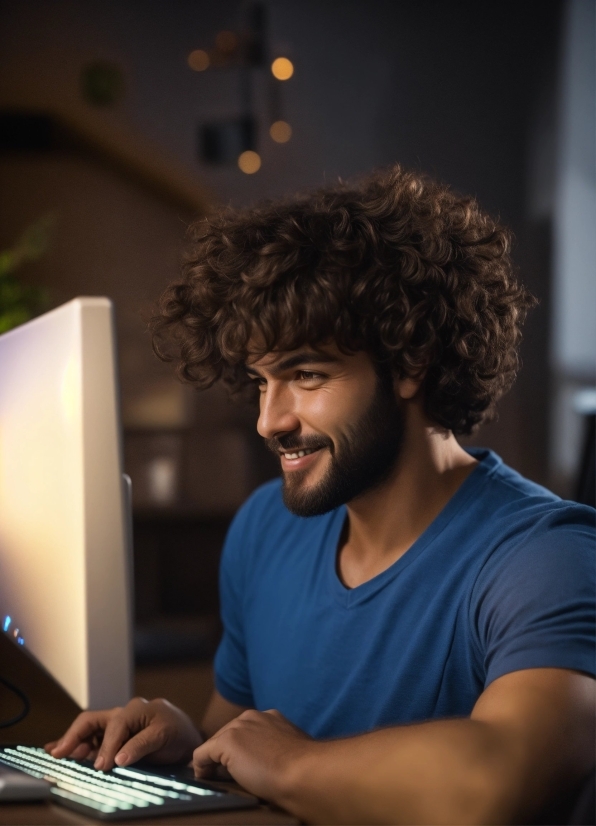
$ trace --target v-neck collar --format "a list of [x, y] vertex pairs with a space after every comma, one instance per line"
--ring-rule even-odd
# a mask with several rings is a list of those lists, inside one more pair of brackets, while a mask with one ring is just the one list
[[347, 509], [345, 505], [335, 510], [330, 527], [326, 566], [329, 585], [336, 600], [346, 608], [350, 608], [367, 600], [382, 589], [423, 553], [445, 529], [452, 520], [465, 505], [473, 494], [477, 494], [479, 486], [484, 484], [496, 471], [502, 463], [501, 459], [490, 450], [475, 448], [466, 448], [467, 452], [478, 460], [478, 464], [456, 491], [433, 521], [403, 555], [385, 570], [369, 580], [354, 588], [348, 588], [340, 580], [337, 571], [337, 561], [339, 541], [347, 518]]

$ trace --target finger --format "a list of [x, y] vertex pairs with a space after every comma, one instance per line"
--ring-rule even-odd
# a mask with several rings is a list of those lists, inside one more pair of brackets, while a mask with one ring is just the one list
[[88, 758], [93, 749], [92, 745], [86, 742], [81, 744], [68, 756], [74, 759], [83, 760]]
[[233, 777], [227, 769], [220, 764], [215, 766], [213, 774], [213, 778], [218, 781], [228, 782], [233, 781]]
[[196, 778], [204, 777], [203, 778], [212, 776], [218, 765], [222, 765], [222, 758], [223, 752], [220, 734], [219, 732], [193, 751], [193, 767]]
[[146, 756], [161, 749], [166, 744], [167, 736], [165, 729], [161, 726], [155, 725], [150, 725], [128, 740], [122, 747], [115, 756], [114, 761], [118, 766], [126, 766], [136, 762]]
[[123, 711], [110, 720], [105, 729], [103, 740], [99, 749], [97, 757], [94, 763], [94, 767], [99, 770], [108, 771], [113, 767], [115, 756], [129, 739], [132, 731]]
[[213, 763], [202, 767], [199, 771], [194, 767], [194, 776], [198, 779], [215, 780], [217, 781], [226, 779], [226, 777], [219, 777], [220, 772], [227, 776], [227, 779], [232, 779], [227, 770], [218, 764]]
[[82, 743], [104, 730], [107, 724], [109, 712], [100, 711], [98, 712], [84, 712], [79, 715], [60, 740], [53, 744], [50, 753], [57, 758], [64, 757], [70, 754]]

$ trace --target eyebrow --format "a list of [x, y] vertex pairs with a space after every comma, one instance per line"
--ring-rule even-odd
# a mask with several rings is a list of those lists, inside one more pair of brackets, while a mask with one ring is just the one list
[[[340, 362], [338, 358], [328, 354], [307, 351], [303, 352], [299, 352], [284, 359], [272, 368], [271, 373], [278, 374], [290, 369], [303, 365], [320, 364], [332, 364]], [[254, 368], [249, 366], [245, 366], [246, 372], [250, 375], [260, 377], [259, 371]]]

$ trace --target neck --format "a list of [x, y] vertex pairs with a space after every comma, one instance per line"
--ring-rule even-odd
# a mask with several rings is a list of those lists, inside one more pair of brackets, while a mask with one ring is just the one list
[[413, 401], [406, 404], [406, 421], [404, 441], [399, 457], [389, 478], [381, 485], [363, 494], [348, 504], [348, 522], [338, 560], [338, 573], [346, 586], [354, 587], [381, 573], [405, 553], [438, 515], [476, 465], [476, 461], [460, 447], [452, 433], [439, 432], [425, 417], [419, 403]]

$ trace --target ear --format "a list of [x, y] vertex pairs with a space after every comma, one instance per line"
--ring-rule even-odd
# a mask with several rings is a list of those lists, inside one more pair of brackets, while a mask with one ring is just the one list
[[405, 378], [399, 378], [394, 380], [394, 386], [397, 397], [406, 400], [412, 399], [417, 393], [422, 383], [422, 378], [413, 378], [407, 377]]

